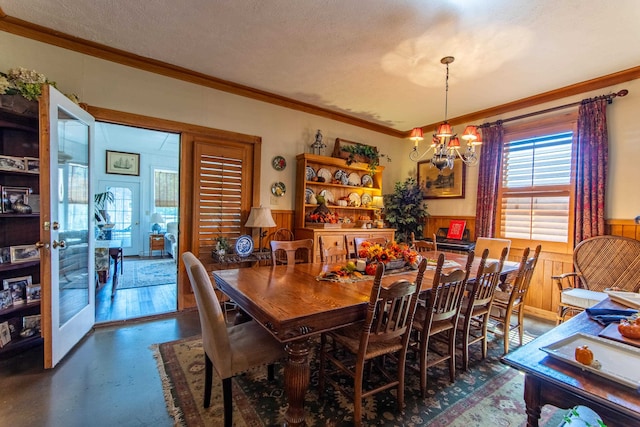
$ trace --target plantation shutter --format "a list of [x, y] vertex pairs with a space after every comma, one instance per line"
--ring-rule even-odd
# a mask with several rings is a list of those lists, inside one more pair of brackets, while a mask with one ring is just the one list
[[194, 222], [195, 244], [199, 249], [200, 257], [210, 255], [215, 237], [222, 236], [233, 242], [244, 232], [244, 222], [251, 206], [252, 196], [252, 167], [249, 147], [231, 144], [227, 146], [214, 146], [204, 143], [196, 143], [195, 149], [194, 208]]
[[501, 228], [503, 236], [509, 238], [558, 242], [568, 242], [571, 188], [571, 168], [573, 132], [564, 132], [506, 142], [504, 150], [501, 213]]

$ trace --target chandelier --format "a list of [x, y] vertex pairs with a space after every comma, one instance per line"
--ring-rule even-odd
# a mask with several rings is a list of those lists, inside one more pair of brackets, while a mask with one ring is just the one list
[[419, 142], [423, 140], [423, 129], [419, 127], [412, 129], [409, 138], [414, 141], [414, 146], [409, 156], [412, 161], [418, 161], [432, 152], [433, 153], [430, 160], [431, 164], [441, 171], [446, 168], [453, 169], [454, 160], [459, 157], [466, 165], [473, 166], [477, 164], [479, 158], [475, 147], [482, 144], [480, 135], [477, 126], [470, 125], [466, 127], [460, 138], [466, 142], [466, 148], [461, 152], [461, 144], [459, 138], [453, 132], [452, 126], [447, 121], [449, 81], [449, 66], [454, 60], [453, 56], [448, 56], [441, 59], [441, 63], [446, 65], [445, 98], [445, 120], [437, 128], [430, 145], [423, 153], [419, 153]]

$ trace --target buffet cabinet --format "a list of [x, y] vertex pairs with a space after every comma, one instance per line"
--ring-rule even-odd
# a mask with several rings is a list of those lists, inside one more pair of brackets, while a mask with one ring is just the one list
[[[374, 174], [369, 168], [369, 164], [356, 162], [347, 165], [345, 159], [302, 153], [297, 156], [295, 208], [296, 206], [295, 233], [296, 239], [312, 239], [314, 243], [314, 260], [320, 262], [320, 250], [319, 239], [322, 235], [323, 243], [328, 246], [346, 247], [348, 255], [354, 253], [353, 242], [354, 237], [383, 237], [390, 241], [394, 239], [394, 229], [376, 228], [374, 220], [379, 213], [380, 208], [374, 205], [374, 197], [382, 195], [382, 182], [383, 166], [377, 166]], [[322, 196], [329, 211], [337, 216], [339, 222], [334, 224], [316, 223], [308, 221], [309, 217], [319, 206], [317, 196]]]

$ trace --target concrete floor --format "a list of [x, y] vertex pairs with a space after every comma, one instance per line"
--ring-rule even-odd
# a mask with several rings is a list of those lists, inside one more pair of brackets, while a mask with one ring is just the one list
[[[140, 426], [169, 427], [174, 425], [167, 412], [156, 363], [149, 347], [154, 344], [196, 335], [200, 333], [199, 319], [196, 311], [188, 311], [160, 319], [142, 322], [126, 322], [119, 325], [97, 328], [91, 333], [53, 370], [42, 370], [42, 348], [37, 348], [7, 360], [0, 361], [0, 426], [24, 427], [41, 426], [64, 427]], [[527, 334], [537, 336], [553, 327], [554, 323], [527, 318], [525, 323]], [[512, 341], [512, 349], [517, 348], [517, 339]]]

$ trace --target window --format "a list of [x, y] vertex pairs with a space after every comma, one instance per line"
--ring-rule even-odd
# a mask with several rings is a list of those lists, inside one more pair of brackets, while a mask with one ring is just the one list
[[574, 178], [573, 157], [573, 144], [575, 132], [575, 121], [566, 119], [563, 115], [564, 120], [557, 123], [542, 125], [538, 123], [523, 125], [505, 131], [499, 211], [500, 226], [500, 236], [514, 240], [553, 242], [566, 247], [569, 243], [573, 225], [573, 182]]
[[179, 190], [179, 180], [178, 173], [174, 171], [160, 170], [154, 170], [154, 207], [153, 212], [158, 212], [163, 216], [165, 223], [174, 222], [178, 222]]

